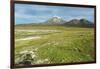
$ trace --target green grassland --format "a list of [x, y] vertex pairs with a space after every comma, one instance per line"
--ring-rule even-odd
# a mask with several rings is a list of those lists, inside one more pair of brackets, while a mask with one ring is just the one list
[[[73, 27], [57, 26], [24, 26], [18, 25], [20, 26], [15, 26], [15, 60], [16, 64], [20, 65], [19, 61], [20, 63], [21, 59], [23, 62], [27, 60], [31, 60], [30, 61], [32, 65], [35, 64], [46, 64], [63, 63], [68, 63], [81, 62], [85, 62], [94, 61], [95, 56], [94, 54], [95, 50], [94, 43], [94, 29], [92, 28], [87, 28]], [[19, 55], [20, 52], [24, 52], [22, 51], [31, 51], [33, 52], [35, 56], [31, 59], [30, 57], [26, 57], [28, 58], [23, 60], [23, 55]], [[34, 37], [37, 36], [41, 38], [35, 39], [21, 40], [17, 41], [18, 39], [22, 39], [30, 37]], [[51, 31], [44, 31], [46, 30], [53, 30]], [[31, 30], [37, 30], [39, 31], [33, 31]], [[42, 30], [43, 31], [40, 31], [38, 30]], [[20, 31], [21, 30], [23, 31]], [[32, 31], [29, 31], [30, 30]], [[25, 56], [24, 57], [25, 59]], [[23, 64], [24, 66], [24, 63]]]

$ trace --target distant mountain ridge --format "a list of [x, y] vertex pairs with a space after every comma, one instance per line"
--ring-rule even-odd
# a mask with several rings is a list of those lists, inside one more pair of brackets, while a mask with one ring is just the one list
[[94, 25], [94, 23], [89, 21], [86, 19], [73, 19], [69, 21], [65, 20], [60, 17], [59, 17], [55, 16], [57, 17], [53, 17], [49, 19], [45, 22], [44, 23], [48, 25], [61, 25], [68, 26], [72, 26], [85, 27], [93, 27]]
[[[73, 19], [68, 21], [63, 19], [63, 18], [57, 16], [54, 16], [54, 17], [48, 19], [47, 21], [44, 22], [41, 22], [41, 23], [30, 23], [30, 24], [28, 24], [28, 25], [61, 25], [61, 26], [72, 26], [72, 27], [94, 27], [94, 23], [86, 19]], [[21, 24], [22, 25], [22, 24]], [[25, 25], [25, 24], [24, 25]], [[26, 25], [27, 25], [27, 24]]]
[[72, 26], [85, 27], [94, 27], [94, 23], [89, 21], [86, 19], [73, 19], [65, 23], [64, 24], [64, 25], [71, 26]]

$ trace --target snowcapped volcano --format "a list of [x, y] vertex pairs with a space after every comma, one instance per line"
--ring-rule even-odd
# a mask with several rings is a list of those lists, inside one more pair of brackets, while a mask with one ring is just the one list
[[60, 17], [58, 16], [53, 16], [53, 17], [47, 20], [46, 23], [51, 24], [62, 24], [67, 22]]

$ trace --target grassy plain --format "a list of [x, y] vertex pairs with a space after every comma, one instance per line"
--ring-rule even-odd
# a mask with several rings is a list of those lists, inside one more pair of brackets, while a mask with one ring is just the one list
[[[94, 29], [92, 28], [87, 28], [73, 27], [57, 26], [26, 26], [28, 25], [24, 26], [18, 25], [20, 26], [15, 26], [15, 61], [16, 63], [21, 60], [18, 60], [19, 56], [18, 54], [21, 52], [26, 51], [26, 50], [29, 51], [33, 51], [35, 53], [35, 57], [34, 60], [30, 61], [33, 62], [30, 64], [43, 64], [66, 63], [83, 62], [94, 61], [95, 56], [94, 53], [95, 52], [94, 49], [95, 48], [94, 45]], [[40, 37], [36, 39], [27, 39], [31, 37]], [[27, 38], [26, 39], [26, 40], [23, 39]]]

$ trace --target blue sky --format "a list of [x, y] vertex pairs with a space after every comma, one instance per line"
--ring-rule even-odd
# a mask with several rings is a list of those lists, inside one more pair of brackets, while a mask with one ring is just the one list
[[79, 19], [83, 18], [88, 19], [88, 20], [93, 22], [94, 20], [94, 9], [93, 8], [89, 8], [75, 7], [71, 7], [57, 6], [49, 6], [45, 5], [47, 6], [43, 5], [36, 5], [22, 4], [15, 4], [15, 24], [23, 24], [34, 23], [38, 23], [46, 21], [50, 18], [55, 17], [53, 16], [58, 16], [62, 18], [67, 21], [71, 20], [72, 19]]

